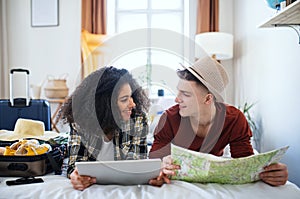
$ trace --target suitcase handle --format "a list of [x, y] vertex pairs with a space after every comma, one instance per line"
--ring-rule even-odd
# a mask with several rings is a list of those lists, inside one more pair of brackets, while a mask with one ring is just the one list
[[24, 69], [18, 68], [20, 69], [11, 69], [10, 72], [12, 74], [15, 72], [26, 72], [28, 76], [30, 72], [28, 71], [30, 70]]
[[28, 165], [27, 165], [24, 163], [10, 163], [7, 167], [8, 170], [20, 171], [24, 171], [28, 170]]
[[29, 92], [29, 70], [20, 68], [16, 68], [18, 69], [11, 69], [10, 72], [10, 100], [11, 106], [14, 106], [13, 91], [13, 78], [12, 76], [14, 72], [22, 72], [26, 73], [26, 102], [25, 102], [27, 107], [28, 106], [29, 106], [30, 99]]

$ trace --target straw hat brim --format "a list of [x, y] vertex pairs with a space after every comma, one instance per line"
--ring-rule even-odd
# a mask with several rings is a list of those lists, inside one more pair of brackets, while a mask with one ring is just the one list
[[11, 141], [18, 140], [26, 138], [32, 138], [47, 141], [60, 135], [58, 133], [54, 131], [45, 131], [43, 135], [35, 136], [26, 135], [26, 136], [14, 133], [14, 131], [2, 130], [0, 130], [0, 140], [5, 141]]

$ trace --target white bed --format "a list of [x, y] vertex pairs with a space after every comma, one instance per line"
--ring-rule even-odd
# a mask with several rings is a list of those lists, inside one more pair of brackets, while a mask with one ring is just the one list
[[219, 199], [231, 198], [242, 199], [256, 198], [271, 199], [283, 198], [290, 199], [300, 199], [300, 189], [294, 184], [290, 182], [283, 186], [273, 187], [261, 182], [239, 185], [226, 185], [210, 183], [209, 184], [191, 183], [180, 181], [174, 181], [170, 184], [165, 184], [161, 187], [154, 187], [149, 185], [133, 186], [105, 185], [94, 185], [83, 191], [74, 190], [69, 179], [64, 176], [56, 175], [50, 175], [42, 176], [44, 183], [31, 184], [25, 185], [7, 186], [5, 181], [15, 179], [17, 178], [8, 178], [0, 177], [0, 199], [11, 199], [18, 198], [27, 199], [40, 198], [45, 199], [49, 198], [54, 199], [73, 198], [71, 199], [84, 198], [100, 198], [104, 199], [129, 198], [145, 199], [150, 198], [157, 198], [161, 199], [165, 198], [180, 199], [185, 198], [194, 199], [192, 198]]
[[[129, 199], [181, 199], [185, 198], [192, 199], [245, 199], [300, 199], [300, 188], [288, 181], [285, 186], [273, 187], [260, 181], [253, 183], [238, 185], [221, 184], [211, 183], [206, 184], [196, 183], [188, 183], [188, 182], [172, 180], [172, 184], [165, 184], [161, 187], [156, 187], [149, 185], [130, 186], [112, 185], [98, 185], [96, 184], [83, 191], [74, 190], [69, 180], [66, 176], [67, 158], [66, 158], [63, 165], [63, 174], [59, 175], [49, 174], [44, 176], [40, 176], [44, 181], [43, 183], [9, 186], [5, 185], [7, 180], [14, 180], [19, 177], [0, 177], [0, 199], [39, 199], [37, 198], [46, 199], [87, 199], [91, 198], [112, 199], [120, 198]], [[224, 156], [230, 157], [228, 150], [225, 150]]]

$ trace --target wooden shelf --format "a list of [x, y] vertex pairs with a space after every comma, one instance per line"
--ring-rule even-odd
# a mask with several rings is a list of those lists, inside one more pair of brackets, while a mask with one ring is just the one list
[[261, 28], [272, 27], [281, 26], [285, 26], [300, 25], [300, 0], [298, 0], [289, 5], [281, 11], [280, 11], [277, 13], [270, 19], [265, 22], [258, 27]]

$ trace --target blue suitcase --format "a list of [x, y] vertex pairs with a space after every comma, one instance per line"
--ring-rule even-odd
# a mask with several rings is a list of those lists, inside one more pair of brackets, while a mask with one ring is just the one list
[[[51, 114], [49, 102], [47, 100], [39, 99], [30, 99], [29, 94], [29, 70], [23, 69], [12, 69], [10, 72], [10, 99], [0, 99], [0, 129], [13, 130], [16, 122], [18, 118], [32, 119], [37, 120], [44, 122], [46, 132], [47, 131], [51, 130]], [[13, 80], [12, 76], [14, 72], [22, 72], [26, 73], [26, 98], [13, 98]]]

